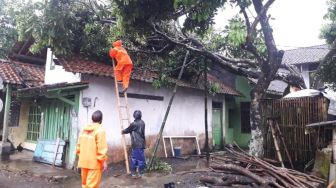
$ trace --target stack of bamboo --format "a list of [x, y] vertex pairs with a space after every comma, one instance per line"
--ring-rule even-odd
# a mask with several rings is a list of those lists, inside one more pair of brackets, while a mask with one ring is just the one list
[[241, 150], [236, 150], [227, 148], [228, 154], [224, 156], [220, 156], [212, 155], [211, 162], [211, 166], [213, 174], [209, 174], [205, 176], [201, 176], [200, 181], [208, 185], [224, 187], [272, 187], [287, 188], [296, 187], [305, 188], [303, 187], [311, 188], [324, 187], [326, 182], [323, 179], [297, 171], [290, 169], [275, 166], [265, 161], [255, 157], [253, 157]]

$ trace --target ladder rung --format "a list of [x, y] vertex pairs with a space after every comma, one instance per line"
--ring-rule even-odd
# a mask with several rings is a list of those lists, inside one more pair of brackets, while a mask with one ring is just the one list
[[123, 82], [118, 82], [117, 80], [117, 84], [123, 84]]
[[118, 106], [121, 108], [127, 108], [127, 106]]
[[130, 119], [127, 118], [121, 120], [125, 120], [123, 121], [128, 120]]

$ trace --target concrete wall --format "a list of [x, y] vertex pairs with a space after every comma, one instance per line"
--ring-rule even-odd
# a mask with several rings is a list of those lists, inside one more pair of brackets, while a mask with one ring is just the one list
[[52, 84], [66, 82], [70, 83], [75, 82], [79, 82], [80, 80], [80, 74], [75, 74], [70, 72], [66, 72], [63, 67], [59, 65], [55, 65], [53, 62], [53, 58], [52, 51], [48, 47], [47, 54], [45, 69], [45, 84]]
[[26, 138], [28, 125], [29, 107], [29, 103], [27, 102], [22, 102], [21, 105], [19, 122], [19, 126], [15, 127], [10, 127], [9, 130], [9, 138], [13, 143], [16, 146], [21, 143], [24, 148], [31, 150], [35, 150], [36, 144], [31, 142], [26, 142]]
[[[121, 129], [119, 124], [118, 113], [116, 107], [116, 100], [113, 79], [100, 77], [91, 77], [86, 78], [89, 83], [89, 87], [81, 92], [78, 123], [81, 128], [89, 122], [92, 113], [96, 110], [101, 110], [103, 113], [103, 125], [107, 132], [107, 137], [111, 155], [110, 159], [114, 162], [123, 159], [123, 154], [120, 135]], [[197, 135], [200, 139], [200, 144], [203, 148], [204, 138], [204, 100], [203, 93], [198, 90], [183, 88], [179, 88], [166, 123], [166, 126], [164, 130], [164, 135]], [[172, 89], [164, 89], [155, 90], [151, 84], [132, 80], [128, 93], [132, 93], [159, 96], [164, 97], [163, 101], [144, 99], [139, 99], [129, 98], [130, 112], [132, 116], [133, 111], [138, 109], [142, 111], [144, 120], [146, 124], [146, 135], [147, 147], [151, 147], [157, 134], [159, 131], [170, 97], [172, 93]], [[208, 104], [209, 130], [209, 136], [211, 142], [211, 119], [212, 115], [211, 110], [211, 97]], [[86, 109], [82, 104], [82, 97], [88, 97], [92, 99], [92, 106]], [[126, 139], [128, 144], [130, 144], [130, 138], [127, 134]], [[162, 156], [162, 148], [159, 148]], [[185, 150], [191, 145], [184, 147]], [[124, 128], [129, 125], [125, 124]]]

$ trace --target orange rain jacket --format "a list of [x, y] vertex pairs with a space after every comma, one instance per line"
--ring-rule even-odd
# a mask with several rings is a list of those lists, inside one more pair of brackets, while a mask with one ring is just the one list
[[80, 134], [77, 144], [76, 152], [79, 157], [78, 163], [78, 167], [80, 168], [93, 169], [103, 169], [103, 165], [104, 163], [107, 159], [107, 150], [106, 133], [103, 127], [98, 123], [92, 123], [88, 125], [87, 125]]
[[117, 62], [117, 64], [114, 70], [115, 76], [117, 80], [118, 81], [122, 81], [123, 85], [124, 88], [128, 88], [129, 84], [129, 79], [130, 81], [131, 74], [133, 67], [132, 61], [126, 50], [122, 47], [122, 43], [121, 40], [118, 40], [114, 42], [113, 43], [114, 48], [111, 48], [109, 52], [109, 54], [111, 58], [115, 58]]
[[110, 49], [109, 54], [111, 58], [115, 58], [117, 62], [116, 70], [117, 70], [124, 65], [127, 65], [132, 64], [132, 61], [126, 50], [122, 47], [122, 43], [121, 40], [116, 40], [118, 41], [113, 42], [113, 46], [115, 47]]

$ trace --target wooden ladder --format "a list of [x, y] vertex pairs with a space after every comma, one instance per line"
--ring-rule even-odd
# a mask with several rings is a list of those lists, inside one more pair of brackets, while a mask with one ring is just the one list
[[61, 141], [59, 137], [56, 139], [56, 144], [53, 160], [52, 167], [55, 167], [55, 165], [57, 158], [58, 154], [64, 153], [62, 152], [58, 152], [59, 148], [60, 142]]
[[[115, 89], [117, 101], [117, 108], [119, 116], [119, 121], [121, 130], [125, 129], [124, 128], [125, 122], [127, 126], [130, 125], [130, 114], [128, 104], [127, 92], [123, 93], [124, 98], [124, 102], [125, 103], [121, 104], [121, 98], [119, 92], [119, 85], [123, 86], [122, 85], [122, 82], [118, 82], [115, 76], [115, 74], [114, 77], [115, 85]], [[125, 136], [126, 135], [122, 134], [122, 140], [124, 152], [126, 168], [127, 173], [129, 174], [130, 172], [128, 160], [128, 156], [127, 152]], [[112, 60], [113, 68], [113, 72], [115, 68], [115, 62], [116, 61]], [[126, 117], [122, 114], [125, 114], [126, 112]], [[114, 74], [114, 71], [113, 73]]]

